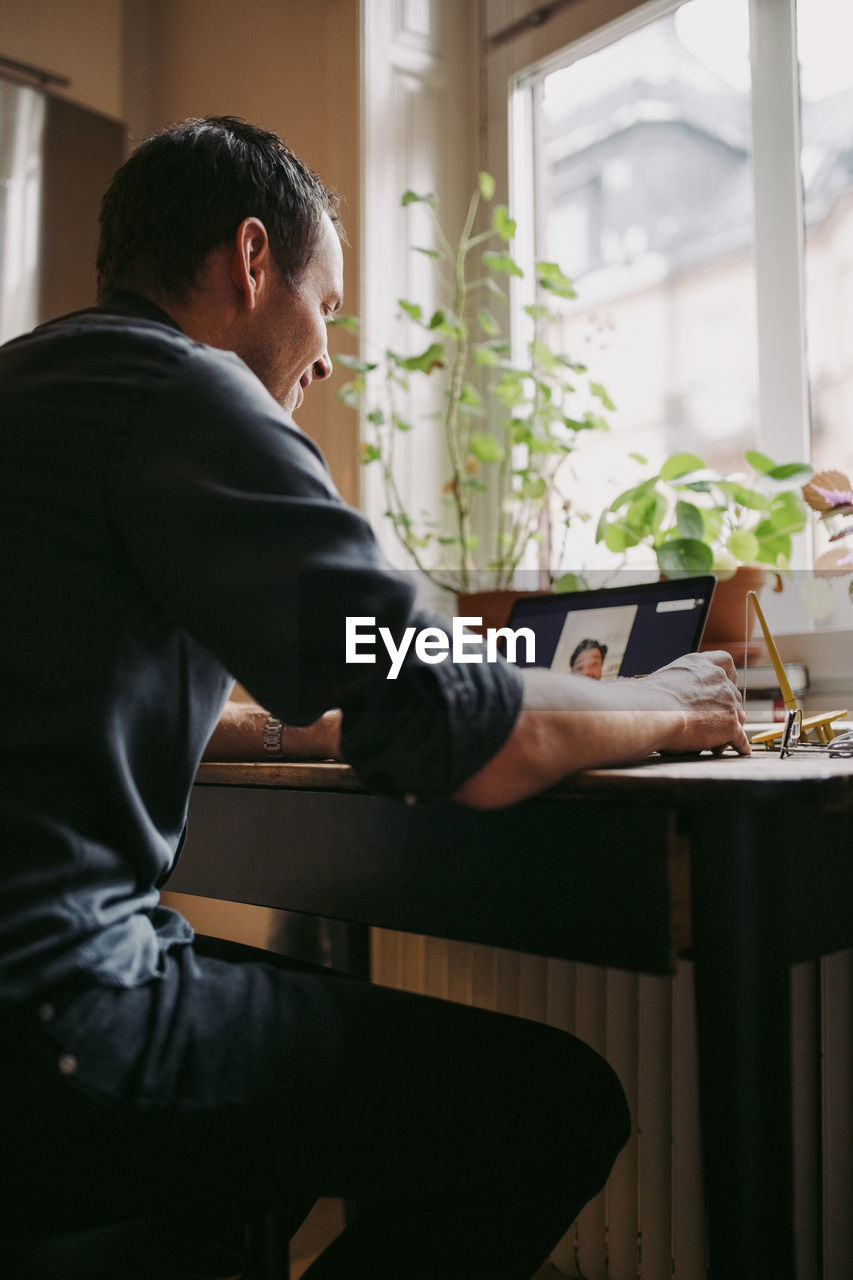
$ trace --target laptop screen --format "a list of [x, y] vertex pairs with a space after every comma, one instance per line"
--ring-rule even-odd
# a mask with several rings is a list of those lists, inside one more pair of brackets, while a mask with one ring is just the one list
[[506, 625], [513, 630], [528, 627], [535, 635], [535, 663], [525, 659], [526, 645], [517, 645], [517, 666], [534, 665], [602, 678], [645, 675], [687, 653], [698, 650], [716, 579], [709, 575], [579, 592], [518, 598]]

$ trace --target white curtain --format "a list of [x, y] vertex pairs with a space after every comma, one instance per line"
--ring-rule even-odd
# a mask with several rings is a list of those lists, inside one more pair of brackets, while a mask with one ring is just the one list
[[42, 182], [42, 143], [46, 103], [44, 95], [36, 90], [0, 79], [0, 343], [30, 329], [37, 322], [39, 259], [39, 231]]

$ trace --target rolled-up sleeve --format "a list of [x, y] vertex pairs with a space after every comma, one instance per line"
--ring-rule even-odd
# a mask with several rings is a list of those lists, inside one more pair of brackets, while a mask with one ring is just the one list
[[443, 626], [442, 621], [414, 610], [412, 577], [391, 571], [366, 520], [338, 496], [320, 454], [237, 358], [198, 347], [149, 398], [135, 425], [114, 512], [137, 570], [152, 598], [152, 619], [166, 617], [210, 651], [264, 705], [287, 722], [305, 725], [333, 706], [344, 711], [343, 751], [367, 784], [387, 791], [433, 797], [449, 795], [496, 753], [512, 729], [521, 703], [520, 680], [505, 663], [424, 663], [411, 646], [396, 678], [390, 680], [387, 651], [377, 644], [375, 663], [352, 662], [347, 649], [346, 618], [369, 618], [397, 639], [408, 627]]

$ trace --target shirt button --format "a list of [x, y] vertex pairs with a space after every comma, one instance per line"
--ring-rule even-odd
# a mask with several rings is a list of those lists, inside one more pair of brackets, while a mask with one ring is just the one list
[[71, 1075], [76, 1071], [78, 1064], [76, 1057], [73, 1054], [67, 1053], [60, 1056], [58, 1063], [58, 1067], [60, 1074], [67, 1076]]
[[49, 1003], [42, 1003], [38, 1009], [38, 1017], [41, 1022], [46, 1023], [50, 1022], [54, 1018], [56, 1010], [54, 1006]]

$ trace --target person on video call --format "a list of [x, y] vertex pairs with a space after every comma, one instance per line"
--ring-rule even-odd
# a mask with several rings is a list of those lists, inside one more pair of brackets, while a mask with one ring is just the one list
[[[330, 376], [326, 325], [343, 301], [342, 235], [336, 198], [273, 134], [228, 117], [178, 124], [141, 144], [116, 175], [102, 203], [98, 306], [45, 324], [0, 350], [0, 510], [4, 614], [0, 648], [6, 680], [0, 736], [0, 995], [4, 1230], [59, 1227], [172, 1209], [185, 1221], [221, 1210], [222, 1219], [284, 1194], [306, 1207], [324, 1193], [352, 1198], [358, 1214], [308, 1271], [314, 1277], [530, 1277], [606, 1177], [630, 1130], [625, 1098], [611, 1068], [580, 1040], [548, 1027], [244, 955], [218, 958], [158, 896], [180, 848], [193, 775], [236, 677], [258, 702], [244, 713], [232, 705], [220, 730], [220, 755], [300, 751], [349, 760], [369, 788], [423, 802], [446, 798], [484, 810], [514, 803], [575, 770], [667, 750], [749, 750], [730, 657], [693, 654], [642, 681], [599, 683], [496, 663], [425, 665], [411, 646], [397, 680], [386, 680], [387, 663], [346, 664], [343, 619], [371, 615], [397, 638], [407, 626], [444, 625], [415, 609], [410, 582], [388, 569], [367, 521], [339, 498], [318, 449], [291, 419], [312, 384]], [[300, 857], [298, 834], [279, 857]]]
[[603, 665], [609, 646], [591, 638], [582, 639], [572, 653], [570, 661], [570, 670], [573, 674], [586, 676], [599, 681], [602, 677]]

